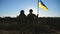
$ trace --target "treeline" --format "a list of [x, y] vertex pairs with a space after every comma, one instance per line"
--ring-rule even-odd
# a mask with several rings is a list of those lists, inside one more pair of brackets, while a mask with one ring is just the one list
[[50, 28], [51, 28], [55, 29], [60, 30], [60, 17], [50, 17], [44, 18], [40, 17], [39, 20], [42, 24], [46, 24], [50, 26]]
[[[60, 25], [60, 18], [58, 17], [46, 17], [48, 18], [44, 17], [39, 17], [41, 18], [37, 18], [38, 20], [37, 24], [45, 24], [53, 27], [50, 28], [56, 28], [60, 29], [59, 27]], [[17, 26], [17, 18], [13, 18], [9, 17], [1, 18], [0, 16], [0, 25], [8, 23], [8, 24], [16, 24]], [[11, 25], [11, 26], [12, 26], [13, 25]]]
[[8, 17], [1, 18], [0, 16], [0, 23], [3, 23], [1, 24], [6, 23], [15, 23], [16, 22], [16, 18]]

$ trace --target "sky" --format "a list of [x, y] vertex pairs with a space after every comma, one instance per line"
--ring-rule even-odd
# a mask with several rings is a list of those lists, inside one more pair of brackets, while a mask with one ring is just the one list
[[[29, 14], [29, 10], [32, 9], [33, 9], [33, 13], [36, 15], [37, 15], [38, 9], [38, 4], [37, 6], [38, 0], [0, 0], [0, 17], [4, 17], [8, 16], [13, 17], [19, 16], [21, 10], [25, 10], [24, 11], [27, 16]], [[60, 0], [42, 0], [43, 3], [48, 7], [48, 11], [44, 11], [43, 9], [39, 8], [39, 14], [38, 12], [39, 16], [40, 17], [60, 17], [60, 3], [59, 5], [60, 1]]]

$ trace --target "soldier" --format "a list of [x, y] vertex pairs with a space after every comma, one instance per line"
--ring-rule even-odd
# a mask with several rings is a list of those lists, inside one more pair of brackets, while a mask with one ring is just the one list
[[25, 24], [26, 16], [24, 13], [24, 10], [21, 10], [20, 15], [18, 17], [18, 24], [22, 25]]
[[[34, 11], [31, 9], [29, 10], [30, 14], [28, 14], [27, 19], [28, 19], [28, 21], [30, 21], [28, 22], [29, 24], [33, 24], [35, 19], [37, 19], [37, 16], [35, 14], [32, 13]], [[30, 22], [30, 23], [29, 22]]]
[[37, 17], [34, 13], [33, 15], [33, 10], [31, 9], [28, 11], [30, 12], [27, 16], [27, 25], [30, 32], [33, 32], [34, 30], [34, 26], [36, 22], [37, 24], [37, 19], [36, 21]]
[[25, 29], [26, 23], [26, 15], [24, 14], [24, 10], [21, 10], [20, 14], [17, 18], [18, 24], [17, 23], [18, 27], [18, 31], [19, 29], [21, 33], [22, 34], [22, 32], [24, 32], [26, 28]]

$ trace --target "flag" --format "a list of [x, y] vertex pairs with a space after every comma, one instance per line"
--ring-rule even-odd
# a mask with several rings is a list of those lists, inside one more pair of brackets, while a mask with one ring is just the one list
[[45, 5], [41, 0], [38, 0], [38, 7], [43, 9], [43, 10], [47, 11], [48, 9]]

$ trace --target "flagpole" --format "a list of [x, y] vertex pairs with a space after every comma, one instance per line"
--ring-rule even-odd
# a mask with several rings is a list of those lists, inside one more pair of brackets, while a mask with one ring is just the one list
[[[39, 6], [38, 8], [39, 4], [38, 2], [37, 9], [37, 18], [39, 15]], [[39, 0], [38, 1], [39, 3]]]

